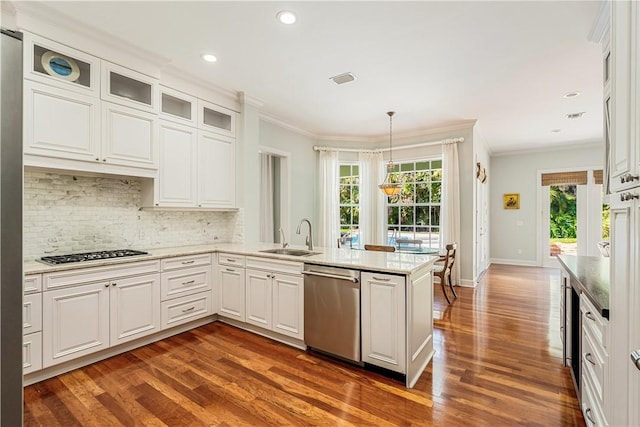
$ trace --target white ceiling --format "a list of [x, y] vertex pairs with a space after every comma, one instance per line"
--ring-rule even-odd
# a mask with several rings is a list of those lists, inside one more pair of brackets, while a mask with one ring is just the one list
[[[155, 2], [48, 2], [44, 5], [125, 42], [168, 59], [171, 65], [222, 88], [242, 92], [265, 103], [261, 110], [274, 117], [318, 136], [375, 137], [388, 133], [387, 110], [395, 110], [394, 133], [411, 133], [475, 119], [492, 152], [498, 152], [602, 141], [602, 66], [601, 47], [587, 39], [601, 5], [595, 1], [538, 1], [402, 2], [396, 1], [356, 2]], [[275, 21], [276, 12], [287, 8], [296, 12], [299, 21], [287, 27]], [[355, 81], [338, 86], [328, 78], [348, 71], [358, 76]], [[219, 58], [216, 64], [204, 64], [199, 57], [204, 52], [212, 52]], [[567, 120], [565, 114], [586, 111], [583, 119]], [[578, 98], [564, 99], [563, 94], [572, 91], [583, 92]]]

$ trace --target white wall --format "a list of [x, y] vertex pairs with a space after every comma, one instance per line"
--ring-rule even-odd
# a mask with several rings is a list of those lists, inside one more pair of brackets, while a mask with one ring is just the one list
[[477, 173], [476, 164], [480, 163], [486, 170], [490, 169], [490, 154], [485, 140], [477, 124], [474, 128], [474, 183], [475, 187], [474, 208], [473, 207], [474, 217], [473, 231], [474, 239], [474, 253], [473, 264], [474, 284], [476, 284], [482, 274], [489, 265], [490, 249], [490, 221], [491, 213], [490, 204], [491, 178], [490, 174], [484, 183], [477, 179]]
[[[290, 244], [299, 245], [305, 245], [306, 225], [302, 227], [300, 236], [294, 233], [301, 219], [306, 218], [310, 219], [313, 225], [317, 225], [317, 202], [316, 193], [317, 171], [316, 153], [313, 148], [315, 142], [312, 138], [277, 125], [265, 120], [259, 120], [259, 145], [276, 149], [289, 154], [290, 198], [289, 224], [283, 224], [283, 228], [287, 234], [286, 239]], [[259, 202], [258, 183], [256, 179], [255, 197]], [[314, 231], [314, 238], [317, 242], [317, 227]]]
[[[540, 152], [529, 152], [516, 154], [495, 156], [491, 157], [491, 166], [488, 170], [491, 182], [490, 229], [491, 250], [490, 251], [492, 262], [525, 265], [537, 265], [537, 241], [538, 237], [537, 222], [537, 205], [538, 189], [537, 174], [539, 170], [595, 166], [601, 166], [603, 162], [603, 147], [591, 145], [586, 147], [577, 146], [563, 149]], [[502, 199], [504, 193], [520, 193], [520, 210], [503, 210]]]

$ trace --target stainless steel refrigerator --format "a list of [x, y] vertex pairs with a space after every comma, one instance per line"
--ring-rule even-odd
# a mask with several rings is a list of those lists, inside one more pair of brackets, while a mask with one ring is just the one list
[[8, 30], [1, 29], [0, 58], [0, 249], [0, 426], [22, 426], [23, 395], [22, 386], [22, 337], [23, 323], [22, 319], [23, 273], [22, 219], [23, 197], [22, 132], [22, 34]]

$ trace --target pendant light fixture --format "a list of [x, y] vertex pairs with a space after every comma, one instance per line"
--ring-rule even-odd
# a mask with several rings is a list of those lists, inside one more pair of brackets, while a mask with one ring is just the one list
[[378, 186], [387, 196], [392, 196], [396, 195], [400, 192], [401, 188], [400, 183], [392, 182], [392, 175], [394, 167], [394, 164], [392, 160], [392, 118], [395, 112], [391, 111], [386, 113], [389, 117], [389, 161], [387, 165], [387, 173], [384, 182]]

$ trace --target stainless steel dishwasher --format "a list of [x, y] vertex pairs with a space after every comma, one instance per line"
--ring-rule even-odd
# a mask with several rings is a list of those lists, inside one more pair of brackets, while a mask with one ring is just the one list
[[309, 264], [305, 264], [304, 273], [304, 335], [306, 345], [312, 349], [340, 357], [354, 362], [361, 363], [360, 292], [360, 271]]

